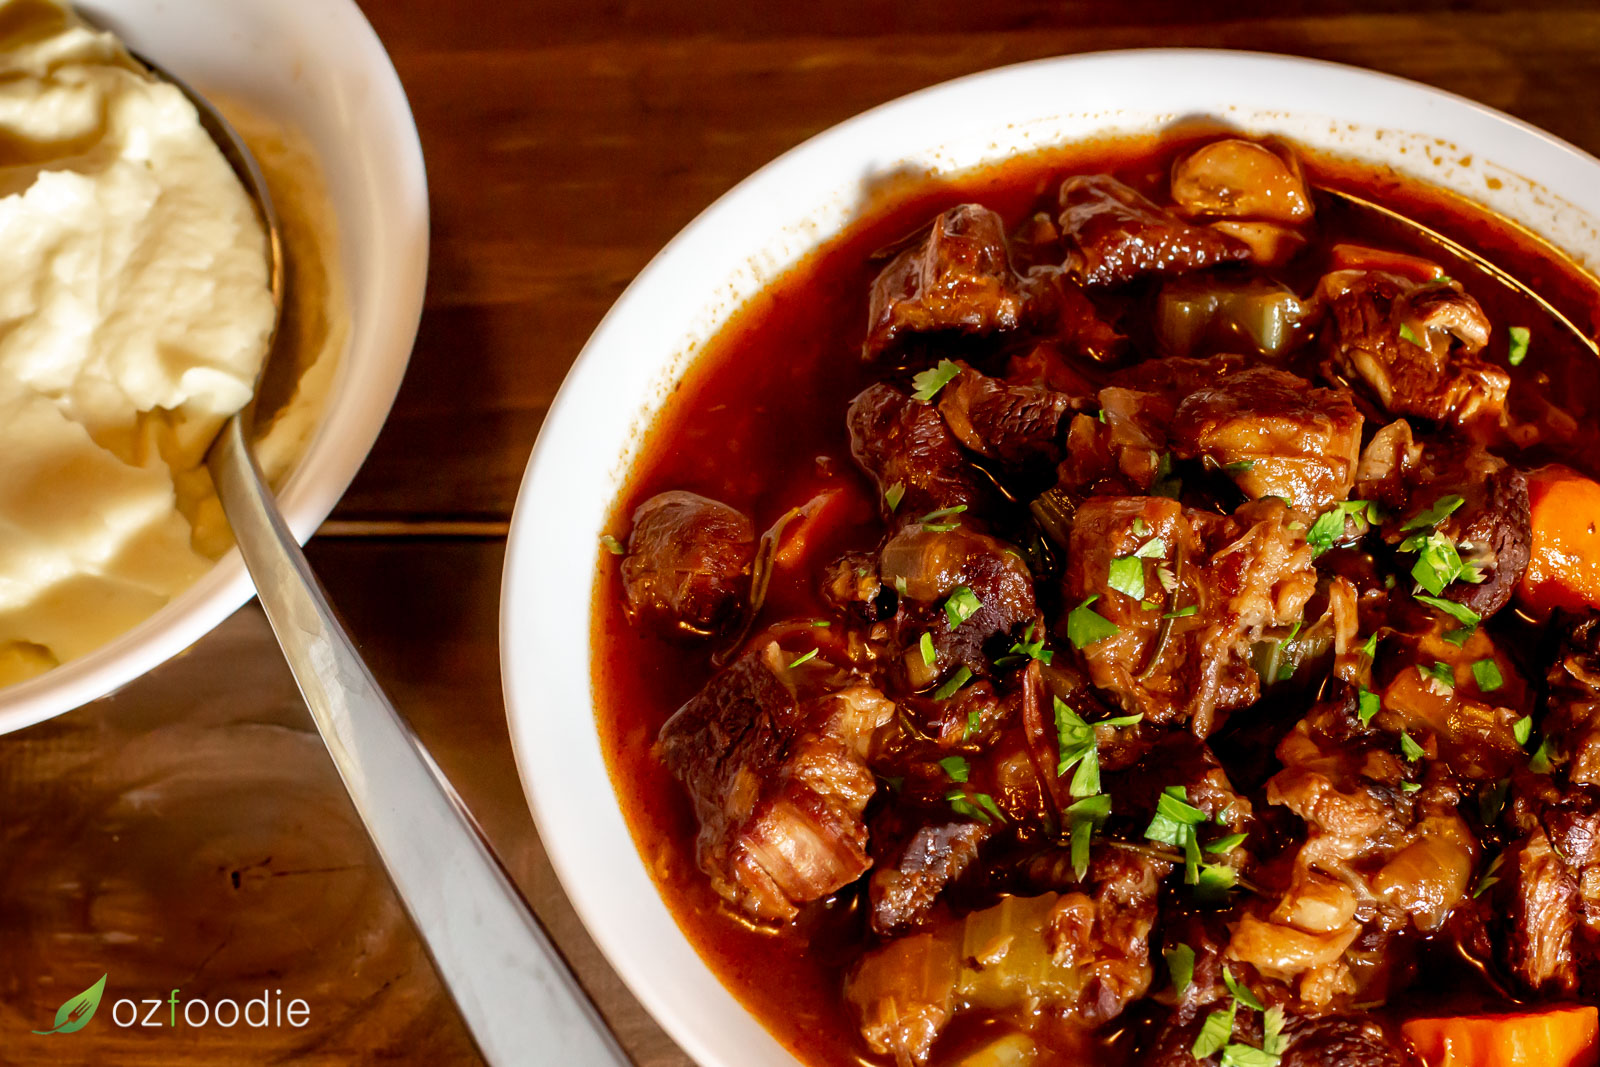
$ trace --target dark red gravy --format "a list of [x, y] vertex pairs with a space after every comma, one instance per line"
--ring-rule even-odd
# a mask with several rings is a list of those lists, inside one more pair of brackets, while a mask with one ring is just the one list
[[[827, 484], [852, 490], [860, 523], [835, 532], [837, 552], [873, 546], [879, 534], [871, 488], [851, 461], [844, 413], [852, 396], [881, 374], [860, 361], [869, 288], [882, 263], [873, 253], [923, 227], [934, 214], [972, 200], [993, 208], [1013, 227], [1070, 174], [1110, 172], [1141, 191], [1163, 187], [1174, 156], [1220, 131], [1210, 125], [1150, 136], [1091, 142], [1021, 157], [953, 178], [926, 180], [886, 192], [844, 233], [815, 252], [740, 308], [697, 357], [652, 427], [607, 528], [622, 537], [636, 503], [667, 489], [687, 489], [725, 502], [751, 515], [758, 531]], [[845, 972], [858, 954], [860, 924], [851, 894], [808, 908], [796, 924], [778, 933], [755, 929], [723, 904], [693, 860], [695, 825], [688, 801], [652, 753], [652, 743], [663, 722], [702, 687], [712, 672], [704, 651], [652, 636], [627, 623], [614, 556], [599, 550], [594, 597], [593, 661], [596, 720], [617, 796], [641, 855], [682, 930], [726, 986], [799, 1058], [816, 1066], [887, 1062], [867, 1052], [841, 1000]], [[1301, 152], [1308, 178], [1319, 184], [1355, 191], [1415, 218], [1478, 251], [1529, 284], [1586, 330], [1600, 323], [1600, 287], [1582, 271], [1459, 196], [1353, 161]], [[1540, 356], [1511, 371], [1519, 387], [1531, 382], [1588, 425], [1600, 409], [1600, 375], [1590, 357], [1514, 298], [1476, 284], [1470, 288], [1499, 332], [1509, 323], [1533, 325]], [[810, 574], [775, 574], [761, 623], [821, 611]], [[1328, 229], [1322, 235], [1429, 254], [1400, 234]], [[1124, 1062], [1126, 1044], [1101, 1036], [1100, 1062]], [[1594, 449], [1560, 458], [1592, 474], [1600, 473]]]

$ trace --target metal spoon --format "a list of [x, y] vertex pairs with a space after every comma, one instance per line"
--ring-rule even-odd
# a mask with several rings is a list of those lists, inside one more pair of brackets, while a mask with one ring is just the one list
[[[1467, 264], [1536, 305], [1560, 328], [1592, 354], [1600, 357], [1600, 344], [1536, 291], [1480, 254], [1439, 232], [1405, 215], [1353, 193], [1319, 184], [1317, 191], [1351, 211], [1408, 231], [1459, 262]], [[1570, 257], [1534, 232], [1505, 219], [1531, 241], [1555, 258], [1570, 262]]]
[[[379, 687], [338, 620], [261, 477], [249, 444], [257, 411], [255, 402], [228, 420], [206, 458], [227, 517], [264, 609], [319, 731], [408, 913], [484, 1058], [493, 1066], [526, 1063], [627, 1065], [628, 1059], [497, 860], [456, 793]], [[168, 70], [139, 57], [154, 74], [182, 90], [257, 206], [268, 236], [269, 274], [275, 306], [280, 320], [289, 270], [273, 201], [251, 151], [214, 106]], [[294, 390], [281, 387], [296, 368], [276, 347], [277, 322], [254, 395], [287, 398]]]

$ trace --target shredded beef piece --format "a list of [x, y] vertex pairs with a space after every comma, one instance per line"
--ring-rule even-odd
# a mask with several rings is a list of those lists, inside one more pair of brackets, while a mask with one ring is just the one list
[[1188, 224], [1108, 174], [1069, 177], [1060, 189], [1061, 227], [1076, 251], [1069, 263], [1086, 285], [1123, 284], [1149, 274], [1177, 274], [1249, 258], [1249, 246], [1208, 228]]
[[1228, 472], [1249, 498], [1278, 497], [1303, 510], [1320, 511], [1349, 496], [1359, 455], [1363, 419], [1345, 389], [1315, 389], [1302, 378], [1271, 367], [1256, 366], [1229, 377], [1216, 386], [1191, 393], [1178, 407], [1171, 428], [1175, 454], [1184, 459], [1201, 459]]
[[906, 332], [949, 331], [980, 334], [1016, 327], [1022, 307], [1018, 284], [1007, 255], [1003, 221], [996, 213], [978, 204], [964, 204], [940, 214], [921, 243], [901, 253], [886, 267], [873, 284], [865, 356], [872, 359], [891, 347]]
[[1063, 418], [1078, 405], [1070, 395], [1035, 385], [1013, 385], [963, 366], [962, 372], [941, 391], [938, 406], [951, 432], [969, 450], [1011, 466], [1020, 466], [1036, 458], [1054, 463], [1061, 458], [1059, 432]]
[[[988, 508], [994, 495], [993, 489], [966, 459], [936, 407], [914, 399], [881, 382], [866, 389], [851, 402], [847, 418], [853, 459], [876, 482], [883, 516], [893, 525], [904, 525], [932, 511], [961, 506], [978, 513]], [[890, 509], [888, 492], [898, 485], [903, 495], [896, 508]]]
[[1479, 305], [1455, 282], [1441, 281], [1422, 286], [1385, 272], [1346, 270], [1323, 277], [1318, 294], [1328, 303], [1329, 315], [1323, 338], [1329, 374], [1362, 381], [1383, 408], [1395, 415], [1413, 415], [1439, 422], [1463, 425], [1483, 419], [1496, 423], [1502, 415], [1510, 380], [1505, 371], [1477, 357], [1488, 338], [1488, 324]]
[[873, 825], [873, 850], [876, 860], [867, 890], [871, 907], [869, 923], [873, 932], [881, 936], [901, 935], [926, 923], [941, 893], [976, 860], [983, 841], [993, 832], [991, 827], [976, 821], [952, 816], [947, 809], [939, 814], [895, 808], [886, 810], [884, 820]]
[[689, 492], [673, 491], [652, 496], [635, 510], [627, 554], [621, 564], [627, 607], [632, 617], [660, 627], [698, 634], [711, 633], [735, 615], [748, 591], [757, 538], [750, 518], [725, 504]]
[[862, 761], [869, 734], [891, 718], [894, 706], [873, 688], [858, 683], [803, 699], [775, 644], [747, 654], [712, 680], [662, 727], [658, 743], [663, 763], [688, 792], [701, 827], [696, 842], [697, 861], [718, 893], [756, 919], [786, 921], [797, 915], [799, 905], [823, 897], [856, 879], [869, 866], [862, 812], [875, 789], [875, 778]]

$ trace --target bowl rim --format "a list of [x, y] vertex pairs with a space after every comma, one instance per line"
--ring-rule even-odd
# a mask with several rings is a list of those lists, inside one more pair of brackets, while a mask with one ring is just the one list
[[[907, 93], [835, 124], [776, 157], [725, 192], [681, 229], [642, 269], [595, 327], [549, 407], [521, 481], [507, 539], [501, 591], [500, 638], [503, 695], [517, 772], [540, 839], [564, 893], [607, 962], [654, 1019], [696, 1062], [719, 1067], [795, 1060], [757, 1020], [758, 1038], [744, 1025], [714, 1036], [682, 1015], [646, 963], [658, 946], [645, 950], [626, 939], [615, 915], [606, 911], [605, 862], [594, 838], [580, 835], [571, 816], [579, 806], [556, 779], [568, 760], [548, 747], [547, 715], [537, 694], [555, 689], [559, 695], [589, 694], [582, 706], [587, 736], [598, 746], [592, 678], [593, 595], [585, 596], [579, 627], [568, 612], [560, 619], [518, 606], [536, 599], [542, 564], [530, 544], [555, 524], [544, 515], [553, 499], [570, 427], [582, 421], [588, 396], [580, 395], [616, 355], [611, 340], [643, 294], [683, 267], [677, 260], [697, 233], [741, 202], [760, 196], [765, 185], [865, 128], [993, 82], [1077, 66], [1135, 64], [1164, 60], [1236, 66], [1264, 79], [1315, 70], [1329, 78], [1408, 97], [1422, 110], [1473, 117], [1524, 146], [1539, 143], [1568, 165], [1600, 178], [1600, 160], [1554, 134], [1468, 97], [1396, 75], [1330, 60], [1250, 50], [1161, 47], [1103, 50], [1041, 58], [975, 72]], [[609, 766], [604, 764], [603, 793], [616, 818], [603, 818], [608, 831], [621, 824], [623, 853], [608, 861], [644, 879], [650, 895], [640, 910], [666, 912], [670, 923], [656, 928], [679, 963], [683, 946], [748, 1023], [755, 1017], [739, 996], [726, 987], [667, 909], [621, 813]], [[635, 443], [647, 434], [662, 405], [659, 398], [634, 415], [627, 442], [603, 441], [605, 450], [620, 445], [619, 473], [607, 492], [613, 503], [636, 458]], [[536, 654], [547, 638], [560, 638], [561, 630], [581, 631], [582, 654], [557, 657]], [[693, 360], [681, 355], [674, 367], [679, 375]], [[591, 589], [595, 570], [583, 558]], [[748, 1048], [729, 1041], [756, 1041]]]
[[[368, 456], [388, 416], [407, 369], [423, 312], [431, 232], [426, 165], [414, 115], [392, 60], [355, 0], [315, 0], [318, 17], [336, 26], [342, 44], [364, 76], [371, 104], [395, 120], [384, 133], [381, 179], [392, 193], [386, 202], [407, 208], [405, 215], [383, 217], [391, 246], [417, 248], [415, 260], [382, 263], [380, 285], [388, 312], [372, 325], [367, 348], [381, 355], [364, 369], [359, 391], [352, 387], [348, 374], [360, 324], [353, 322], [317, 425], [276, 499], [296, 542], [304, 544], [331, 513]], [[0, 689], [0, 735], [37, 724], [114, 692], [191, 647], [254, 597], [255, 589], [236, 547], [231, 549], [194, 583], [149, 618], [91, 652], [33, 678]], [[156, 61], [164, 61], [159, 41], [137, 45]], [[377, 177], [381, 170], [370, 161], [364, 170]]]

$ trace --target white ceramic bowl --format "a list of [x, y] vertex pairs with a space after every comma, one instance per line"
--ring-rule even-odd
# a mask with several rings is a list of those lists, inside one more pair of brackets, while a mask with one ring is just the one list
[[1110, 130], [1142, 131], [1197, 114], [1216, 116], [1251, 132], [1284, 134], [1303, 143], [1377, 161], [1463, 193], [1533, 227], [1591, 266], [1600, 260], [1600, 162], [1532, 127], [1457, 96], [1373, 72], [1300, 59], [1221, 51], [1152, 50], [1094, 54], [1034, 62], [964, 78], [908, 96], [832, 128], [764, 168], [719, 200], [672, 241], [626, 291], [590, 339], [561, 390], [542, 429], [522, 486], [508, 546], [502, 608], [502, 658], [509, 722], [522, 781], [550, 858], [591, 934], [637, 997], [694, 1058], [715, 1067], [792, 1063], [792, 1059], [707, 969], [658, 896], [618, 809], [592, 719], [589, 620], [597, 538], [650, 420], [697, 349], [739, 303], [845, 224], [871, 177], [906, 167], [958, 171], [1023, 150], [1078, 140]]
[[[279, 496], [280, 507], [298, 540], [308, 540], [342, 495], [375, 441], [403, 377], [421, 313], [429, 242], [427, 189], [420, 143], [403, 89], [381, 43], [351, 0], [90, 0], [81, 6], [91, 20], [114, 30], [135, 49], [207, 93], [220, 92], [305, 133], [323, 167], [339, 225], [339, 252], [351, 306], [351, 332], [317, 432]], [[200, 581], [144, 623], [92, 653], [21, 684], [0, 690], [0, 733], [21, 728], [105, 695], [187, 648], [253, 597], [253, 588], [236, 551], [226, 556]]]

